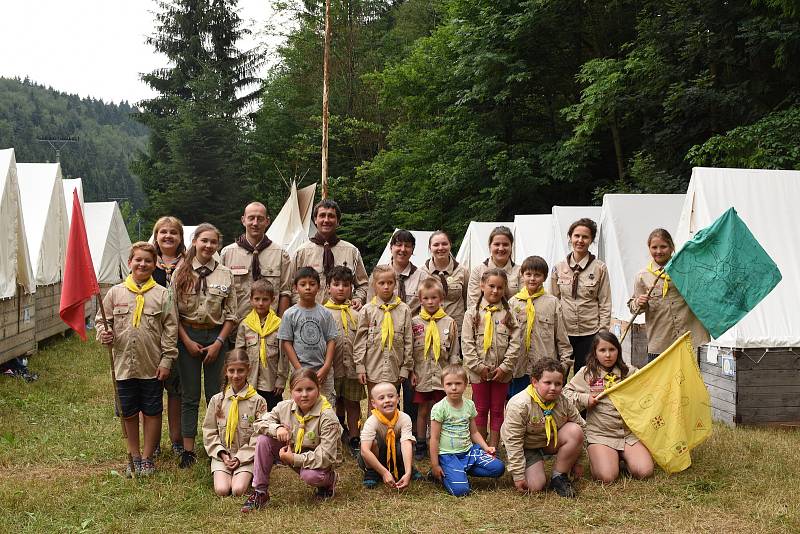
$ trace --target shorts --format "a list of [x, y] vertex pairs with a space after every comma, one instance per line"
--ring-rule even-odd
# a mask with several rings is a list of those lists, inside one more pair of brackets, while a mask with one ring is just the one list
[[147, 416], [159, 416], [163, 411], [163, 387], [162, 382], [154, 378], [150, 379], [137, 379], [117, 380], [117, 386], [119, 397], [122, 417], [127, 418], [137, 415], [140, 412]]
[[341, 397], [348, 401], [355, 402], [360, 402], [367, 398], [366, 390], [364, 385], [360, 383], [358, 379], [343, 378], [335, 378], [335, 390], [338, 397]]
[[247, 464], [241, 464], [233, 471], [226, 466], [223, 461], [216, 458], [211, 458], [211, 472], [223, 471], [233, 476], [237, 475], [243, 472], [253, 474], [254, 465], [253, 461]]
[[181, 388], [180, 377], [176, 364], [171, 370], [169, 377], [163, 382], [164, 389], [167, 393], [168, 397], [181, 397]]
[[545, 453], [543, 449], [539, 448], [533, 449], [529, 449], [524, 449], [525, 463], [525, 469], [526, 469], [536, 464], [536, 463], [544, 461], [545, 457]]
[[440, 401], [446, 397], [445, 391], [440, 390], [434, 390], [427, 392], [415, 391], [413, 398], [413, 402], [416, 404], [431, 403], [435, 403]]

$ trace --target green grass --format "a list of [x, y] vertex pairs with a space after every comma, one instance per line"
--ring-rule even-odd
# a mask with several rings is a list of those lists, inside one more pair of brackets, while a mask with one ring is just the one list
[[648, 481], [624, 480], [606, 487], [585, 479], [579, 485], [579, 498], [567, 501], [552, 494], [516, 495], [507, 474], [500, 482], [475, 480], [476, 493], [464, 499], [454, 499], [432, 484], [418, 483], [402, 495], [384, 488], [368, 491], [361, 489], [359, 472], [350, 457], [340, 471], [341, 479], [336, 499], [320, 504], [290, 470], [282, 468], [274, 472], [270, 509], [245, 516], [238, 512], [243, 499], [214, 497], [208, 465], [203, 455], [193, 470], [179, 470], [169, 451], [160, 458], [156, 477], [138, 482], [119, 477], [124, 468], [124, 448], [118, 421], [114, 417], [107, 352], [95, 343], [81, 343], [74, 338], [49, 344], [30, 363], [41, 378], [32, 384], [0, 377], [0, 532], [372, 532], [586, 532], [600, 529], [611, 532], [800, 532], [800, 492], [796, 490], [800, 472], [800, 451], [797, 432], [772, 429], [715, 427], [712, 438], [693, 452], [694, 464], [688, 471], [669, 477], [661, 472]]

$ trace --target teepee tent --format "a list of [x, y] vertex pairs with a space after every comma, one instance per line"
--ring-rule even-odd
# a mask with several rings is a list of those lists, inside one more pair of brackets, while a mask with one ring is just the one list
[[519, 264], [527, 257], [536, 255], [545, 259], [552, 269], [552, 260], [551, 255], [553, 234], [552, 227], [552, 214], [530, 214], [528, 215], [516, 215], [514, 221], [514, 257]]
[[514, 223], [510, 222], [483, 222], [471, 221], [464, 236], [457, 254], [456, 259], [460, 264], [464, 265], [468, 273], [476, 265], [489, 257], [489, 246], [488, 242], [489, 236], [494, 229], [499, 226], [507, 226], [513, 233], [514, 229]]
[[298, 190], [295, 182], [292, 182], [288, 198], [278, 214], [271, 223], [267, 231], [267, 236], [286, 250], [290, 256], [303, 244], [309, 240], [309, 233], [311, 229], [311, 209], [317, 184], [313, 184], [302, 189]]
[[[602, 208], [598, 206], [552, 206], [552, 230], [553, 234], [550, 257], [553, 263], [563, 260], [571, 250], [567, 233], [571, 224], [575, 221], [581, 218], [589, 218], [593, 220], [597, 223], [600, 219]], [[597, 238], [589, 248], [591, 253], [597, 254]]]
[[76, 178], [74, 179], [62, 179], [65, 203], [65, 212], [67, 217], [68, 225], [71, 223], [73, 203], [73, 192], [77, 189], [79, 201], [82, 209], [83, 210], [85, 202], [83, 193], [82, 180], [81, 178]]
[[131, 243], [117, 202], [87, 202], [84, 206], [88, 242], [98, 283], [107, 285], [120, 283], [128, 272], [127, 262]]
[[[429, 231], [409, 230], [415, 239], [415, 249], [410, 261], [413, 265], [418, 266], [422, 265], [426, 260], [430, 258], [430, 251], [428, 247], [428, 243], [433, 231]], [[389, 264], [391, 260], [390, 242], [387, 243], [377, 264]], [[393, 233], [399, 230], [397, 227]]]

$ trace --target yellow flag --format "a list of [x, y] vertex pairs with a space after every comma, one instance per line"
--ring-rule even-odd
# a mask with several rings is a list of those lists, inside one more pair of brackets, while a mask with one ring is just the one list
[[710, 437], [712, 431], [710, 399], [693, 352], [691, 337], [688, 332], [677, 340], [655, 360], [627, 379], [603, 392], [600, 396], [608, 395], [629, 428], [644, 444], [652, 454], [655, 461], [669, 474], [683, 471], [691, 465], [690, 451]]

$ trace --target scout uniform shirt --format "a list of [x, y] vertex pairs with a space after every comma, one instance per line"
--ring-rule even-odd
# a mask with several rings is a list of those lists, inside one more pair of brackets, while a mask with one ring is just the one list
[[235, 348], [246, 350], [250, 364], [250, 370], [247, 380], [256, 390], [272, 392], [276, 389], [282, 390], [287, 382], [289, 366], [286, 356], [280, 351], [276, 330], [265, 337], [267, 357], [267, 366], [263, 367], [260, 356], [260, 335], [249, 327], [242, 321], [237, 328]]
[[447, 314], [455, 320], [460, 333], [465, 311], [465, 306], [468, 281], [465, 267], [457, 262], [451, 255], [450, 260], [447, 266], [444, 270], [439, 271], [436, 267], [432, 259], [428, 259], [419, 269], [421, 272], [421, 280], [430, 277], [439, 278], [445, 288], [445, 297], [442, 303], [442, 307]]
[[336, 339], [333, 367], [334, 378], [346, 378], [358, 380], [358, 376], [353, 358], [353, 349], [356, 332], [360, 315], [360, 311], [356, 311], [351, 308], [343, 312], [347, 315], [347, 327], [345, 328], [342, 323], [342, 310], [326, 308], [330, 312], [333, 317], [340, 334]]
[[[692, 341], [695, 348], [708, 342], [710, 338], [708, 333], [689, 307], [673, 282], [668, 283], [665, 297], [663, 294], [664, 280], [660, 278], [650, 294], [650, 300], [643, 307], [648, 340], [648, 352], [652, 354], [659, 354], [666, 350], [672, 343], [687, 331], [691, 331]], [[632, 313], [639, 311], [635, 300], [641, 295], [646, 294], [656, 280], [656, 276], [644, 268], [636, 276], [634, 284], [634, 294], [628, 302], [628, 306]]]
[[[206, 278], [206, 291], [197, 292], [194, 285], [188, 292], [178, 292], [177, 305], [180, 320], [192, 328], [208, 329], [220, 326], [226, 321], [238, 322], [237, 311], [237, 300], [234, 288], [234, 277], [230, 270], [212, 258], [206, 266], [213, 271]], [[193, 274], [195, 281], [199, 278], [195, 270], [203, 266], [195, 257], [192, 261]]]
[[384, 319], [384, 311], [378, 306], [384, 302], [377, 297], [378, 304], [369, 303], [362, 308], [355, 339], [353, 357], [357, 373], [366, 373], [367, 379], [370, 383], [385, 382], [397, 384], [401, 378], [407, 378], [413, 366], [413, 345], [410, 308], [402, 302], [390, 311], [394, 326], [394, 336], [391, 350], [381, 340], [381, 326]]
[[[330, 248], [334, 258], [334, 265], [341, 265], [349, 268], [353, 271], [355, 278], [352, 299], [359, 299], [365, 305], [369, 279], [359, 250], [352, 244], [342, 239], [336, 244]], [[304, 266], [309, 266], [313, 268], [320, 274], [321, 286], [316, 298], [317, 303], [322, 304], [329, 298], [327, 280], [323, 268], [323, 256], [324, 248], [312, 242], [306, 242], [295, 253], [293, 264], [293, 272]], [[296, 301], [296, 294], [292, 300]]]
[[578, 264], [583, 270], [578, 273], [577, 296], [573, 298], [573, 279], [575, 263], [570, 252], [566, 259], [559, 262], [553, 269], [551, 277], [552, 294], [561, 300], [562, 312], [568, 336], [583, 336], [592, 335], [603, 329], [609, 330], [611, 317], [611, 298], [610, 283], [606, 265], [599, 259], [595, 259], [589, 263], [590, 256], [588, 253]]
[[[144, 293], [144, 306], [138, 328], [133, 326], [133, 319], [136, 306], [136, 295], [125, 287], [124, 283], [113, 286], [102, 301], [109, 322], [108, 329], [114, 333], [112, 350], [116, 380], [139, 379], [155, 379], [158, 366], [171, 369], [178, 356], [177, 342], [178, 326], [171, 291], [157, 284]], [[105, 330], [101, 311], [98, 311], [95, 321], [97, 340]]]
[[520, 326], [520, 356], [515, 369], [514, 378], [519, 378], [525, 375], [530, 375], [534, 364], [543, 358], [552, 358], [560, 361], [567, 371], [572, 365], [572, 348], [569, 342], [564, 323], [559, 300], [551, 295], [545, 294], [533, 299], [535, 314], [535, 324], [531, 332], [530, 348], [526, 353], [526, 339], [527, 319], [526, 302], [515, 297], [510, 300], [509, 304]]
[[[404, 303], [410, 308], [412, 316], [416, 315], [419, 312], [421, 305], [418, 294], [418, 288], [420, 283], [424, 278], [422, 270], [410, 263], [406, 267], [403, 272], [397, 273], [397, 281], [393, 295], [399, 296]], [[375, 294], [373, 287], [373, 277], [370, 275], [368, 287], [367, 298], [369, 302]], [[404, 293], [400, 291], [400, 284], [403, 284]], [[393, 267], [389, 263], [388, 266]]]
[[415, 390], [419, 392], [430, 392], [434, 390], [443, 390], [441, 379], [443, 369], [449, 364], [460, 364], [460, 356], [457, 324], [453, 318], [449, 316], [442, 317], [436, 321], [436, 327], [439, 333], [440, 343], [440, 354], [437, 362], [432, 346], [425, 355], [425, 345], [426, 329], [429, 323], [418, 315], [412, 318], [414, 372], [417, 378], [417, 383]]
[[[585, 434], [588, 444], [602, 444], [619, 451], [624, 451], [625, 445], [633, 445], [639, 441], [626, 425], [609, 397], [605, 396], [599, 400], [595, 406], [587, 411]], [[573, 377], [563, 391], [564, 396], [571, 400], [579, 411], [587, 409], [589, 396], [597, 396], [605, 390], [606, 382], [602, 376], [587, 383], [586, 367], [582, 367]], [[621, 370], [615, 366], [611, 372], [618, 378], [614, 383], [620, 383]], [[634, 367], [629, 367], [629, 376], [638, 370]], [[601, 367], [600, 371], [605, 375]]]
[[[231, 456], [239, 459], [240, 465], [250, 464], [254, 461], [255, 447], [258, 435], [254, 430], [253, 423], [267, 411], [266, 401], [259, 395], [255, 395], [247, 399], [239, 399], [238, 404], [239, 419], [234, 437], [230, 448], [225, 441], [227, 419], [233, 396], [232, 388], [227, 388], [225, 393], [220, 392], [213, 396], [208, 406], [202, 427], [204, 446], [209, 457], [222, 464], [221, 452], [228, 452]], [[239, 393], [244, 394], [247, 389], [248, 383]]]
[[[342, 430], [334, 409], [322, 409], [322, 396], [306, 415], [314, 416], [305, 422], [305, 430], [302, 443], [302, 452], [294, 454], [294, 462], [292, 467], [308, 469], [331, 469], [341, 464], [343, 459], [342, 453], [341, 436]], [[291, 435], [289, 444], [290, 450], [294, 451], [296, 440], [301, 427], [295, 413], [302, 417], [296, 404], [292, 399], [279, 402], [271, 411], [266, 413], [253, 424], [255, 432], [268, 435], [277, 439], [277, 429], [282, 426], [289, 430]]]
[[[234, 283], [238, 304], [237, 315], [240, 322], [251, 310], [250, 302], [250, 288], [253, 281], [251, 270], [253, 253], [246, 250], [236, 243], [232, 243], [221, 250], [221, 263], [230, 269], [234, 276]], [[292, 270], [290, 257], [279, 244], [273, 242], [259, 253], [259, 260], [261, 276], [272, 283], [276, 296], [273, 300], [272, 307], [276, 311], [281, 297], [292, 297]]]
[[[484, 272], [490, 269], [499, 268], [494, 262], [491, 257], [473, 268], [470, 275], [468, 288], [466, 305], [467, 309], [474, 308], [477, 301], [482, 298], [482, 294], [480, 286], [482, 276]], [[519, 265], [515, 265], [513, 261], [509, 258], [505, 266], [501, 268], [507, 273], [508, 282], [505, 293], [507, 299], [518, 292], [521, 285], [521, 271]]]
[[[547, 440], [545, 428], [545, 420], [543, 412], [525, 389], [511, 398], [507, 403], [505, 417], [501, 430], [501, 438], [506, 447], [507, 457], [507, 469], [512, 475], [514, 481], [524, 480], [525, 476], [525, 449], [539, 449], [547, 446]], [[556, 425], [559, 429], [568, 422], [574, 422], [584, 427], [585, 423], [574, 404], [562, 394], [557, 400], [553, 412]]]
[[463, 323], [461, 343], [464, 365], [468, 372], [471, 383], [481, 383], [481, 371], [486, 367], [491, 375], [498, 366], [506, 372], [507, 376], [504, 382], [510, 382], [518, 359], [521, 353], [519, 325], [511, 314], [511, 324], [515, 327], [511, 329], [503, 323], [507, 313], [500, 303], [496, 304], [500, 309], [492, 314], [493, 326], [493, 340], [488, 352], [484, 353], [485, 308], [489, 304], [482, 298], [479, 311], [473, 305], [467, 309]]

